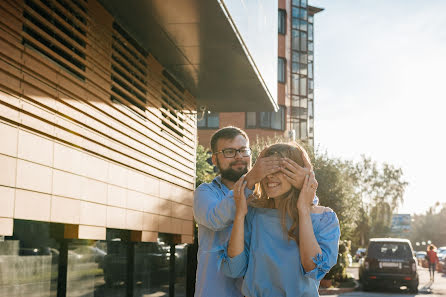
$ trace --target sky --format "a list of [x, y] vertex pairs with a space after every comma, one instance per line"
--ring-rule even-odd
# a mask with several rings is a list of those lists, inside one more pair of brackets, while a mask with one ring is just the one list
[[423, 213], [437, 202], [446, 203], [446, 194], [443, 187], [446, 182], [446, 91], [446, 0], [312, 0], [309, 4], [326, 9], [315, 16], [315, 144], [332, 156], [356, 160], [363, 154], [380, 163], [386, 162], [402, 168], [405, 180], [409, 183], [405, 193], [403, 205], [397, 209], [399, 213]]

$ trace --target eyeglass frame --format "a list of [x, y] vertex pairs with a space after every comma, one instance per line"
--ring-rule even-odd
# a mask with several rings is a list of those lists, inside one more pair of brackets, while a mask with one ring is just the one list
[[[246, 148], [234, 149], [236, 148], [229, 148], [223, 149], [220, 151], [214, 153], [212, 154], [216, 155], [220, 153], [223, 153], [223, 156], [226, 158], [232, 158], [236, 157], [237, 153], [241, 153], [239, 154], [243, 157], [248, 157], [252, 155], [252, 151], [251, 148], [247, 147], [249, 148], [244, 147]], [[235, 152], [235, 154], [233, 156], [229, 157], [227, 157], [224, 152], [228, 150], [234, 150]], [[242, 150], [246, 150], [249, 151], [249, 154], [246, 156], [242, 154]]]

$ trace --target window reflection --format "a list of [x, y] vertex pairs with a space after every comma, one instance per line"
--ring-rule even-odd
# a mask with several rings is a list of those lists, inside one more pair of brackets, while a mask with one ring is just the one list
[[33, 296], [40, 297], [57, 296], [57, 288], [58, 268], [60, 245], [52, 235], [53, 229], [57, 229], [58, 226], [50, 226], [50, 223], [26, 221], [22, 220], [14, 220], [14, 225], [13, 236], [5, 236], [3, 241], [0, 242], [0, 297]]

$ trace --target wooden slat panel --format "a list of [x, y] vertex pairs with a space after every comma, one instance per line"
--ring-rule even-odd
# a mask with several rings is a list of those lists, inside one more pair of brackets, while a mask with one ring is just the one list
[[[43, 10], [48, 14], [55, 18], [55, 19], [63, 25], [73, 33], [78, 38], [82, 40], [87, 43], [88, 43], [88, 38], [79, 32], [70, 25], [63, 19], [55, 13], [39, 0], [31, 0], [34, 2]], [[27, 10], [28, 12], [30, 11], [28, 10]]]
[[[25, 7], [25, 11], [34, 18], [50, 29], [58, 35], [68, 41], [69, 41], [72, 46], [76, 47], [76, 49], [84, 53], [86, 48], [82, 46], [65, 33], [52, 23], [47, 20], [37, 13], [32, 9], [28, 7]], [[31, 24], [33, 23], [25, 18], [26, 24]], [[48, 38], [54, 40], [50, 35]], [[72, 52], [71, 49], [67, 52]], [[46, 37], [47, 36], [49, 35], [45, 33]], [[36, 28], [37, 26], [33, 24]], [[38, 30], [42, 31], [41, 29]]]
[[46, 52], [49, 55], [55, 59], [57, 59], [71, 68], [75, 71], [82, 75], [84, 74], [84, 71], [77, 66], [73, 64], [69, 61], [62, 57], [56, 54], [49, 49], [43, 44], [27, 33], [26, 32], [22, 32], [23, 37], [30, 41], [32, 43], [42, 51]]
[[[88, 28], [87, 25], [86, 25], [79, 20], [73, 15], [63, 6], [56, 1], [54, 0], [49, 0], [52, 4], [64, 14], [68, 17], [70, 16], [70, 20], [76, 23], [76, 25], [82, 29], [83, 31], [88, 32]], [[79, 14], [83, 16], [86, 21], [90, 18], [87, 18], [89, 17], [79, 10]], [[71, 28], [73, 28], [73, 30], [77, 30], [72, 26], [68, 24], [67, 25]], [[53, 14], [59, 16], [55, 13], [53, 13]], [[47, 7], [44, 5], [43, 5], [43, 6]]]

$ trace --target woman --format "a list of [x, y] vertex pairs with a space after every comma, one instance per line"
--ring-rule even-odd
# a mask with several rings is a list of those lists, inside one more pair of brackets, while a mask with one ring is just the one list
[[242, 292], [246, 297], [274, 296], [318, 296], [319, 282], [323, 277], [337, 261], [338, 245], [340, 234], [339, 223], [335, 213], [331, 209], [320, 206], [313, 205], [317, 184], [313, 172], [305, 177], [304, 181], [298, 179], [296, 165], [302, 166], [309, 161], [305, 151], [299, 146], [292, 144], [276, 144], [266, 148], [259, 157], [265, 157], [276, 155], [282, 157], [282, 164], [281, 172], [269, 175], [262, 180], [260, 185], [256, 185], [255, 199], [247, 201], [243, 190], [247, 186], [243, 176], [234, 186], [234, 196], [236, 207], [236, 214], [228, 246], [223, 257], [223, 272], [230, 277], [244, 277]]
[[434, 281], [434, 276], [436, 268], [436, 265], [439, 261], [438, 256], [435, 250], [436, 250], [436, 247], [432, 244], [430, 245], [429, 245], [427, 249], [427, 253], [426, 257], [428, 262], [429, 268], [430, 280], [433, 281]]

